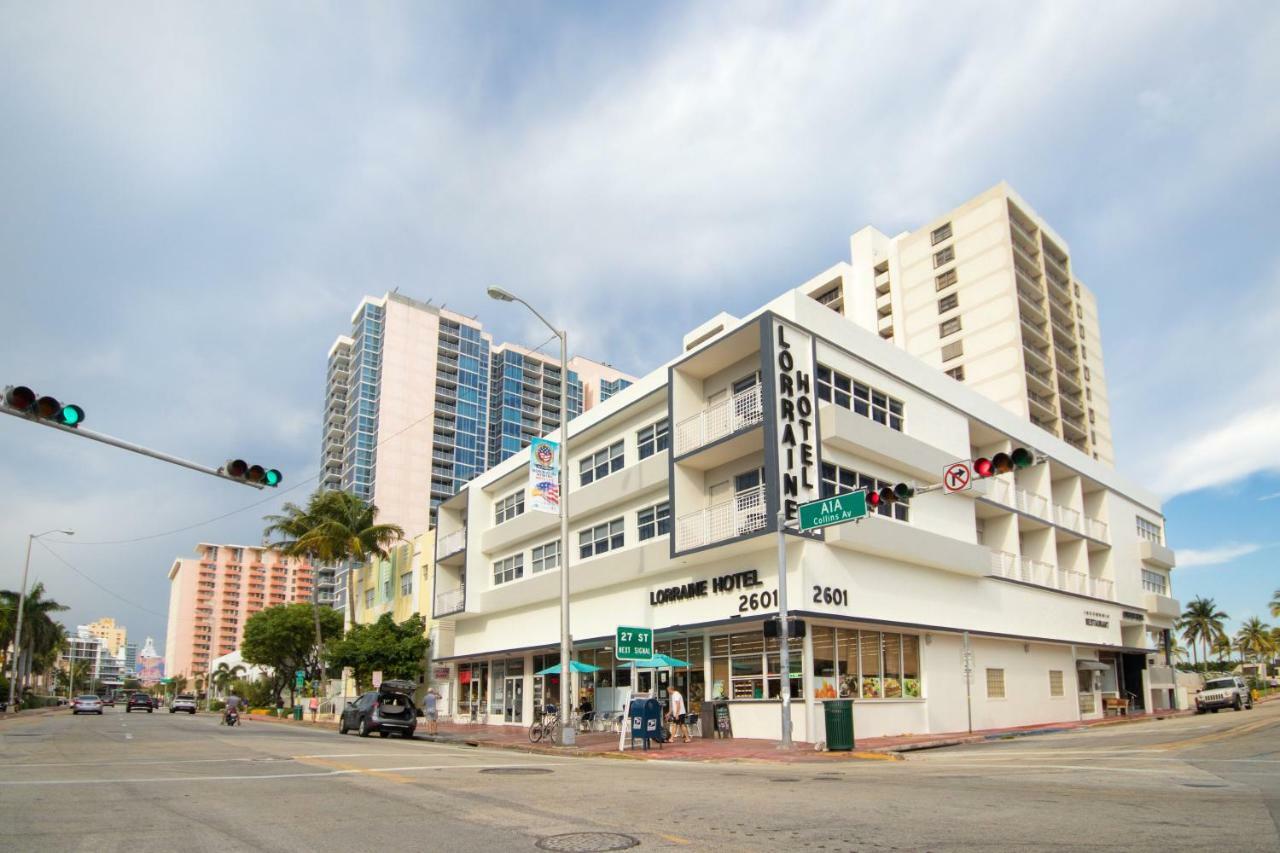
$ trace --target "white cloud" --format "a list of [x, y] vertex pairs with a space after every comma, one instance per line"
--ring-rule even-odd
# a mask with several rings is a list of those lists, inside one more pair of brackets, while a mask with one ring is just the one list
[[1220, 565], [1261, 550], [1265, 546], [1255, 543], [1241, 543], [1237, 544], [1228, 544], [1214, 548], [1202, 549], [1178, 549], [1177, 554], [1177, 564], [1179, 568], [1189, 568], [1201, 566]]
[[1205, 488], [1223, 486], [1258, 472], [1280, 472], [1280, 402], [1246, 412], [1204, 432], [1186, 437], [1166, 447], [1151, 483], [1155, 489], [1168, 497]]

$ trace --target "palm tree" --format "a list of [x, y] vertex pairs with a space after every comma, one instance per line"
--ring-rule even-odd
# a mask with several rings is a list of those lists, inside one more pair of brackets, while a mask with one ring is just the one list
[[1280, 617], [1280, 589], [1277, 589], [1274, 593], [1269, 605], [1270, 612], [1273, 617]]
[[225, 697], [227, 687], [235, 680], [243, 676], [246, 670], [244, 666], [238, 665], [230, 666], [225, 662], [221, 662], [210, 677], [213, 688]]
[[1198, 642], [1202, 644], [1205, 652], [1205, 660], [1207, 661], [1210, 646], [1218, 638], [1225, 635], [1222, 622], [1230, 617], [1219, 609], [1213, 599], [1198, 597], [1190, 601], [1181, 618], [1180, 628], [1186, 641], [1193, 646]]
[[[70, 609], [54, 600], [44, 598], [45, 587], [42, 582], [37, 582], [28, 592], [23, 604], [22, 649], [14, 649], [15, 659], [13, 669], [17, 683], [17, 691], [20, 695], [28, 680], [37, 659], [57, 648], [64, 638], [64, 632], [61, 626], [51, 618], [50, 614]], [[16, 625], [16, 612], [19, 592], [0, 590], [0, 608], [6, 615], [0, 628], [0, 647], [6, 647], [13, 641]]]
[[[268, 546], [287, 555], [328, 564], [386, 558], [394, 544], [404, 539], [404, 530], [395, 524], [376, 524], [377, 507], [353, 495], [338, 491], [318, 491], [312, 494], [305, 509], [287, 502], [279, 514], [265, 517], [268, 525], [264, 531], [266, 537], [281, 537]], [[327, 681], [324, 659], [318, 650], [322, 643], [318, 605], [318, 583], [313, 581], [313, 608], [315, 623], [317, 654], [321, 662], [321, 684]], [[354, 599], [349, 587], [347, 596], [349, 620], [353, 625], [355, 620]]]
[[1256, 617], [1252, 617], [1241, 626], [1236, 635], [1237, 647], [1245, 654], [1250, 654], [1259, 658], [1274, 649], [1269, 627]]
[[1213, 640], [1211, 650], [1218, 660], [1226, 661], [1229, 665], [1231, 662], [1232, 654], [1235, 649], [1230, 638], [1224, 634], [1224, 635], [1217, 637]]
[[1174, 661], [1186, 661], [1188, 658], [1187, 648], [1180, 643], [1178, 637], [1175, 633], [1171, 632], [1169, 636], [1169, 654]]

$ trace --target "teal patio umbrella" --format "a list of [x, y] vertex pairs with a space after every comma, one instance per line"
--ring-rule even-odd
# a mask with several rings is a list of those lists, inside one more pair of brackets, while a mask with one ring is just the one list
[[[570, 661], [570, 668], [571, 672], [580, 673], [591, 673], [600, 671], [601, 667], [596, 666], [575, 660]], [[558, 675], [561, 671], [560, 664], [558, 663], [534, 674], [540, 676], [547, 675]]]
[[688, 662], [677, 659], [664, 654], [659, 653], [648, 659], [634, 662], [637, 668], [683, 668], [691, 666]]

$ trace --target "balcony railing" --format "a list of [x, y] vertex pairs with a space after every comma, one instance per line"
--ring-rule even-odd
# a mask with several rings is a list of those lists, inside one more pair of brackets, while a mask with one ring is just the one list
[[438, 617], [450, 615], [460, 612], [464, 609], [465, 601], [465, 592], [463, 588], [459, 588], [443, 591], [436, 594], [433, 616]]
[[1073, 509], [1055, 504], [1053, 510], [1055, 523], [1062, 527], [1072, 530], [1078, 533], [1084, 533], [1083, 518], [1079, 512]]
[[445, 536], [440, 539], [437, 549], [437, 553], [442, 556], [450, 555], [462, 550], [465, 545], [465, 530], [459, 530]]
[[1055, 567], [1049, 563], [1023, 556], [1018, 558], [1018, 579], [1028, 583], [1055, 588]]
[[737, 493], [733, 499], [680, 516], [677, 520], [677, 547], [682, 550], [694, 548], [745, 535], [764, 528], [767, 521], [765, 487], [760, 486]]
[[680, 455], [762, 421], [763, 417], [761, 386], [757, 384], [750, 388], [728, 397], [677, 423], [675, 431], [675, 453]]
[[1091, 538], [1101, 541], [1107, 541], [1108, 533], [1108, 527], [1106, 523], [1095, 519], [1085, 517], [1085, 534]]
[[1109, 600], [1114, 600], [1114, 584], [1110, 579], [1096, 578], [1089, 578], [1090, 586], [1090, 594], [1094, 597]]
[[1089, 576], [1080, 572], [1059, 568], [1057, 578], [1057, 589], [1080, 594], [1089, 594]]
[[1038, 585], [1047, 588], [1109, 600], [1113, 600], [1113, 585], [1110, 580], [1092, 577], [1080, 572], [1056, 567], [1048, 563], [998, 550], [991, 550], [992, 575]]

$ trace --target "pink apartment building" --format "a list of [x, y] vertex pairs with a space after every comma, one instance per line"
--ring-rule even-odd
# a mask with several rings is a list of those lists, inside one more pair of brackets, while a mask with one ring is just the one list
[[246, 620], [259, 610], [276, 605], [312, 601], [313, 567], [303, 560], [283, 556], [279, 552], [259, 546], [201, 544], [196, 547], [197, 558], [177, 558], [169, 571], [170, 589], [166, 646], [166, 673], [170, 676], [181, 674], [189, 676], [208, 671], [210, 660], [239, 649]]

